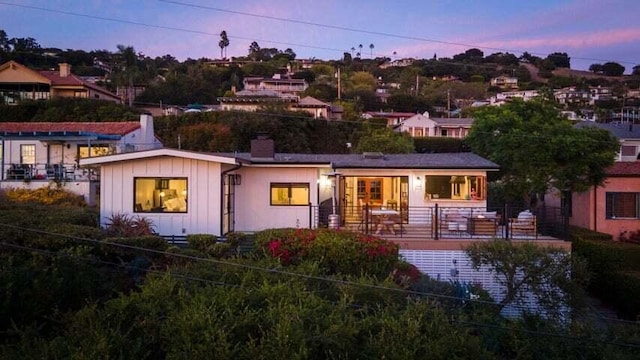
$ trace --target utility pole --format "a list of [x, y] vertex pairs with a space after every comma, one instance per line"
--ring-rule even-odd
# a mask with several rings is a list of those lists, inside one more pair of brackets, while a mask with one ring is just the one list
[[419, 94], [419, 75], [416, 75], [416, 96], [420, 95]]
[[450, 118], [450, 89], [448, 89], [447, 92], [447, 117]]
[[337, 99], [340, 100], [341, 100], [341, 76], [340, 67], [338, 67], [337, 72]]

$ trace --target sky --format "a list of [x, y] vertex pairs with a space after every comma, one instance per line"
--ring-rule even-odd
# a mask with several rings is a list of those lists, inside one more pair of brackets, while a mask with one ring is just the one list
[[587, 70], [591, 64], [613, 61], [625, 66], [627, 74], [640, 62], [640, 0], [542, 0], [520, 1], [476, 0], [440, 1], [418, 0], [236, 0], [232, 1], [194, 0], [0, 0], [0, 27], [10, 37], [33, 37], [41, 46], [65, 49], [117, 51], [117, 45], [133, 46], [137, 52], [153, 57], [169, 54], [182, 61], [188, 58], [220, 58], [219, 35], [222, 30], [227, 32], [230, 42], [227, 57], [247, 55], [250, 43], [256, 41], [261, 47], [290, 48], [301, 58], [337, 60], [346, 52], [366, 58], [384, 56], [392, 58], [415, 58], [450, 57], [472, 48], [479, 48], [487, 55], [498, 52], [508, 52], [519, 56], [525, 51], [542, 58], [553, 52], [565, 52], [570, 56], [572, 69]]

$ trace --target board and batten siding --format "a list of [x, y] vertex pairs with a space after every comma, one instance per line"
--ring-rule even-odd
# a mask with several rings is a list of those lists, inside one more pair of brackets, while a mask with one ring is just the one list
[[[161, 157], [150, 159], [104, 164], [101, 170], [101, 199], [100, 204], [101, 222], [103, 226], [108, 222], [108, 218], [114, 214], [121, 213], [142, 216], [152, 221], [158, 234], [165, 236], [203, 233], [217, 235], [221, 235], [221, 167], [220, 163], [174, 157]], [[134, 213], [134, 181], [135, 177], [164, 177], [187, 178], [188, 194], [187, 213]]]
[[242, 176], [242, 184], [236, 187], [235, 230], [250, 232], [273, 228], [310, 228], [310, 206], [271, 206], [270, 201], [270, 183], [309, 183], [309, 201], [313, 206], [318, 204], [318, 186], [319, 168], [301, 167], [278, 168], [256, 167], [252, 168], [244, 167], [239, 172]]

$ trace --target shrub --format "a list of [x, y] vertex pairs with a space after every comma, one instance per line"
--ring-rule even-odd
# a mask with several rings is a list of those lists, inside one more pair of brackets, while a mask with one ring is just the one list
[[86, 206], [83, 196], [75, 194], [55, 186], [49, 186], [36, 189], [10, 189], [5, 192], [5, 195], [8, 201], [20, 203], [36, 203], [50, 205], [82, 206]]
[[149, 235], [155, 235], [154, 225], [152, 221], [146, 218], [139, 216], [132, 217], [126, 214], [120, 213], [116, 213], [107, 219], [106, 231], [109, 236], [118, 237], [135, 237]]
[[614, 239], [611, 235], [594, 231], [589, 229], [574, 226], [570, 226], [570, 240], [580, 239], [589, 240], [611, 241]]
[[367, 274], [375, 276], [388, 276], [398, 261], [398, 245], [376, 237], [353, 232], [328, 229], [311, 230], [307, 229], [271, 229], [256, 234], [256, 244], [263, 252], [267, 256], [278, 258], [283, 265], [297, 264], [304, 260], [316, 261], [327, 273], [333, 274], [337, 273], [354, 275]]
[[191, 234], [187, 235], [186, 239], [190, 248], [206, 253], [207, 248], [212, 245], [216, 243], [217, 239], [216, 235], [206, 234]]
[[[154, 235], [143, 235], [145, 236], [129, 237], [117, 237], [107, 238], [103, 241], [106, 242], [102, 247], [104, 254], [108, 256], [112, 254], [119, 256], [125, 261], [129, 261], [138, 256], [143, 256], [153, 258], [159, 258], [165, 256], [156, 252], [158, 251], [165, 252], [169, 246], [164, 238]], [[118, 244], [115, 246], [109, 245], [110, 244]], [[126, 245], [124, 246], [117, 246], [118, 245]], [[144, 251], [146, 250], [153, 250], [151, 251]]]

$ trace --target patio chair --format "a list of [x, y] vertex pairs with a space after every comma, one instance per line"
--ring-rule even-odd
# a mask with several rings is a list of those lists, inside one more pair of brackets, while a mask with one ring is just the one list
[[518, 234], [527, 235], [532, 234], [537, 240], [537, 227], [536, 216], [528, 210], [519, 213], [517, 218], [509, 218], [509, 228], [511, 236]]

